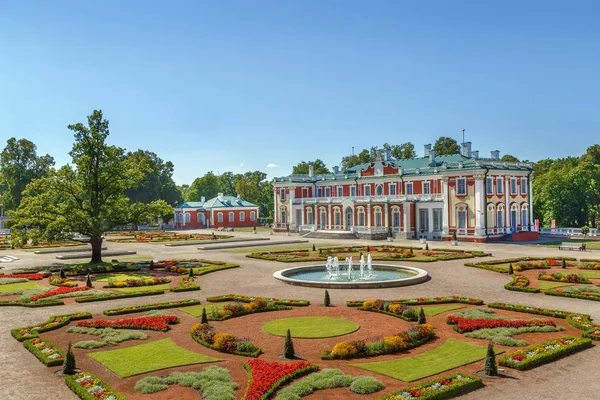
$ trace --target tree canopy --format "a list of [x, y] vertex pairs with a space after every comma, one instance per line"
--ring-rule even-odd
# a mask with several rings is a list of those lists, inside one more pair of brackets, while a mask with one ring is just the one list
[[129, 188], [137, 187], [143, 178], [143, 172], [139, 165], [130, 157], [126, 157], [123, 149], [106, 143], [109, 132], [109, 121], [103, 118], [102, 111], [94, 110], [87, 120], [87, 125], [80, 123], [67, 126], [74, 132], [75, 140], [70, 154], [73, 166], [66, 165], [44, 177], [32, 180], [23, 193], [22, 201], [17, 210], [8, 214], [15, 219], [17, 227], [38, 226], [42, 229], [61, 232], [71, 232], [87, 236], [92, 246], [92, 262], [101, 262], [102, 233], [116, 226], [128, 223], [146, 223], [153, 217], [167, 214], [171, 209], [164, 200], [156, 200], [147, 204], [140, 202], [131, 202], [125, 193]]
[[328, 169], [323, 161], [319, 159], [314, 160], [316, 161], [302, 161], [298, 164], [293, 167], [293, 174], [309, 174], [309, 166], [313, 166], [314, 174], [329, 174], [330, 170]]
[[433, 149], [439, 156], [456, 154], [460, 153], [460, 147], [455, 139], [448, 137], [441, 137], [436, 140]]
[[520, 160], [514, 156], [513, 156], [509, 154], [506, 154], [501, 157], [501, 161], [510, 162], [519, 162]]
[[392, 158], [399, 160], [406, 160], [415, 158], [416, 154], [414, 144], [410, 142], [405, 142], [407, 143], [392, 145], [388, 143], [384, 143], [381, 149], [377, 146], [374, 146], [369, 149], [362, 149], [359, 153], [343, 157], [341, 163], [341, 169], [344, 170], [360, 164], [373, 162], [377, 160], [377, 158], [382, 156], [385, 151], [389, 151]]

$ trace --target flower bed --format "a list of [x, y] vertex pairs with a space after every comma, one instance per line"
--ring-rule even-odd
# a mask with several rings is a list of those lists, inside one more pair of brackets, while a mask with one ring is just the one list
[[145, 261], [138, 262], [125, 262], [101, 264], [89, 264], [89, 263], [69, 265], [60, 267], [50, 267], [50, 271], [57, 272], [62, 268], [66, 275], [76, 276], [79, 275], [86, 275], [89, 273], [96, 274], [114, 272], [127, 272], [138, 271], [143, 267], [149, 266], [149, 262]]
[[192, 326], [190, 333], [191, 337], [198, 343], [204, 346], [221, 352], [251, 357], [257, 357], [262, 353], [262, 349], [252, 343], [249, 339], [236, 337], [230, 334], [216, 332], [214, 326], [206, 323], [204, 324], [199, 323]]
[[545, 290], [543, 294], [547, 295], [565, 297], [576, 298], [580, 299], [596, 301], [600, 301], [600, 295], [598, 294], [582, 293], [570, 292], [554, 290]]
[[578, 269], [599, 270], [600, 270], [600, 260], [596, 259], [580, 259], [580, 263], [575, 264], [575, 265]]
[[566, 316], [567, 321], [573, 326], [578, 329], [583, 330], [582, 337], [589, 338], [595, 340], [600, 340], [600, 326], [591, 322], [591, 319], [589, 315], [581, 314], [574, 314]]
[[435, 337], [435, 333], [433, 327], [429, 324], [422, 324], [393, 336], [388, 336], [373, 342], [367, 342], [364, 340], [338, 342], [331, 350], [324, 350], [321, 357], [324, 360], [361, 358], [386, 354], [393, 354], [423, 345]]
[[179, 323], [179, 317], [168, 315], [166, 316], [155, 316], [135, 318], [115, 320], [99, 320], [81, 321], [77, 323], [77, 326], [84, 327], [102, 328], [109, 327], [116, 329], [130, 329], [151, 330], [167, 332], [170, 328], [169, 325]]
[[572, 273], [564, 273], [556, 272], [552, 274], [549, 274], [541, 272], [538, 276], [538, 280], [553, 281], [559, 282], [578, 283], [590, 283], [589, 279], [586, 276]]
[[248, 372], [249, 377], [246, 391], [242, 400], [265, 400], [269, 398], [276, 392], [278, 388], [295, 378], [318, 370], [318, 366], [310, 364], [309, 362], [301, 361], [286, 364], [275, 362], [269, 362], [258, 359], [254, 359], [244, 363], [244, 367]]
[[[407, 299], [385, 300], [370, 300], [374, 302], [379, 301], [386, 303], [395, 304], [422, 305], [440, 304], [457, 303], [476, 305], [481, 305], [485, 303], [480, 299], [457, 296], [443, 296], [445, 297], [423, 298]], [[347, 301], [346, 304], [349, 307], [364, 307], [365, 300], [355, 300], [351, 301]]]
[[16, 273], [18, 274], [0, 274], [0, 278], [23, 278], [31, 280], [40, 280], [48, 277], [51, 276], [51, 273], [34, 273], [20, 274]]
[[278, 305], [293, 306], [307, 306], [311, 303], [307, 300], [298, 300], [292, 299], [274, 298], [258, 297], [241, 295], [237, 294], [228, 294], [219, 296], [207, 297], [207, 301], [212, 302], [216, 302], [237, 301], [247, 303], [252, 302], [258, 300], [264, 300]]
[[139, 297], [157, 295], [164, 294], [164, 290], [154, 290], [150, 291], [129, 293], [118, 293], [120, 294], [112, 293], [108, 293], [102, 296], [95, 296], [76, 298], [74, 302], [81, 303], [86, 303], [91, 302], [112, 300], [117, 299]]
[[4, 301], [0, 301], [0, 306], [19, 306], [33, 308], [50, 306], [63, 305], [65, 304], [62, 300], [54, 299], [50, 299], [46, 300], [36, 301], [32, 302], [27, 300], [18, 300]]
[[154, 267], [159, 268], [165, 268], [166, 271], [182, 274], [189, 274], [189, 268], [193, 269], [195, 277], [198, 276], [222, 270], [240, 267], [239, 264], [228, 263], [224, 262], [204, 259], [181, 259], [183, 260], [174, 259], [172, 260], [161, 260], [154, 264]]
[[429, 400], [440, 400], [454, 397], [465, 394], [483, 387], [483, 383], [481, 378], [471, 376], [466, 374], [458, 373], [423, 383], [423, 384], [408, 387], [400, 391], [382, 398], [379, 400], [408, 400], [412, 399]]
[[580, 338], [566, 337], [526, 348], [510, 354], [500, 359], [498, 363], [503, 366], [523, 370], [533, 368], [551, 362], [568, 355], [592, 346], [592, 341], [587, 338]]
[[11, 335], [17, 340], [21, 342], [25, 340], [39, 337], [39, 333], [50, 331], [66, 325], [72, 321], [86, 319], [92, 317], [92, 314], [88, 312], [82, 312], [78, 313], [61, 315], [56, 315], [52, 316], [46, 321], [40, 324], [22, 328], [18, 328], [11, 330]]
[[529, 287], [529, 279], [524, 275], [520, 275], [514, 274], [510, 276], [512, 277], [512, 281], [504, 286], [505, 289], [515, 291], [527, 292], [534, 293], [538, 293], [542, 291], [538, 288]]
[[194, 279], [195, 278], [186, 276], [184, 277], [180, 277], [179, 280], [179, 286], [170, 289], [171, 292], [178, 292], [193, 291], [200, 290], [200, 286], [199, 285], [195, 283]]
[[566, 257], [556, 257], [552, 259], [545, 259], [537, 257], [522, 257], [520, 258], [514, 258], [495, 260], [484, 261], [477, 263], [466, 263], [465, 266], [479, 268], [502, 273], [508, 273], [507, 268], [498, 267], [495, 265], [512, 263], [514, 271], [523, 271], [533, 269], [549, 269], [553, 265], [559, 265], [563, 259], [566, 261], [576, 261], [576, 258]]
[[105, 288], [120, 288], [129, 287], [152, 286], [162, 284], [170, 283], [172, 281], [168, 278], [164, 277], [150, 277], [152, 278], [140, 279], [128, 279], [121, 281], [109, 280]]
[[522, 305], [495, 302], [493, 303], [489, 303], [488, 306], [490, 308], [502, 309], [512, 311], [527, 313], [531, 314], [542, 315], [560, 318], [565, 318], [569, 315], [574, 314], [569, 312], [565, 311], [534, 307]]
[[107, 384], [91, 373], [87, 372], [83, 372], [70, 376], [65, 377], [65, 383], [81, 400], [95, 400], [99, 399], [108, 400], [125, 400], [125, 398], [116, 392]]
[[496, 319], [484, 319], [480, 318], [474, 319], [470, 319], [451, 315], [445, 320], [449, 324], [456, 326], [452, 328], [459, 333], [470, 332], [481, 329], [504, 328], [518, 328], [532, 326], [556, 326], [553, 320], [518, 320]]
[[37, 301], [37, 300], [58, 295], [60, 295], [88, 290], [92, 289], [84, 285], [84, 287], [60, 287], [38, 295], [34, 296], [29, 299], [32, 301]]
[[224, 307], [212, 313], [209, 317], [210, 320], [222, 321], [223, 320], [237, 317], [254, 313], [289, 310], [293, 307], [280, 305], [270, 302], [269, 302], [262, 298], [258, 298], [246, 304], [243, 304], [239, 301], [224, 305]]
[[65, 353], [48, 340], [44, 339], [38, 337], [38, 338], [31, 339], [23, 341], [24, 347], [29, 351], [45, 365], [48, 367], [63, 365]]
[[200, 304], [200, 301], [196, 299], [187, 299], [185, 300], [179, 300], [166, 302], [147, 304], [138, 305], [121, 307], [120, 308], [105, 310], [103, 312], [104, 315], [117, 315], [147, 311], [152, 310], [165, 309], [172, 308], [195, 305]]
[[66, 278], [62, 278], [54, 276], [50, 276], [48, 281], [50, 285], [64, 287], [76, 287], [78, 284]]

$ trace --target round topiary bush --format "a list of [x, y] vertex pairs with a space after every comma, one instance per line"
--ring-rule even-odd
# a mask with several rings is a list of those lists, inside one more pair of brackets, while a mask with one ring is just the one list
[[354, 393], [361, 394], [369, 394], [377, 392], [383, 389], [385, 386], [382, 382], [372, 377], [368, 376], [360, 376], [355, 378], [350, 386], [350, 390]]

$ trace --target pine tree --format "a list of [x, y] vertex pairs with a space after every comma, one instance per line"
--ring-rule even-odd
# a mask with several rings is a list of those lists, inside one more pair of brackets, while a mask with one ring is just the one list
[[508, 273], [509, 275], [513, 275], [514, 273], [514, 271], [512, 263], [510, 263], [508, 269]]
[[329, 307], [331, 305], [330, 298], [328, 291], [329, 290], [325, 290], [324, 301], [324, 306]]
[[191, 266], [189, 269], [188, 276], [189, 278], [193, 278], [194, 274], [193, 269]]
[[293, 343], [290, 330], [288, 328], [284, 346], [284, 357], [287, 359], [293, 359], [295, 354]]
[[59, 275], [61, 279], [66, 279], [66, 275], [64, 269], [62, 268], [60, 269], [60, 273]]
[[562, 259], [561, 264], [561, 268], [565, 269], [567, 266], [565, 259]]
[[71, 375], [75, 373], [76, 366], [75, 357], [72, 351], [71, 350], [71, 342], [69, 342], [67, 351], [63, 365], [62, 373], [65, 375]]
[[204, 307], [202, 312], [201, 319], [201, 323], [203, 324], [207, 324], [208, 322], [208, 320], [206, 312], [206, 307]]
[[488, 345], [484, 368], [485, 374], [489, 376], [497, 376], [498, 374], [497, 365], [495, 357], [495, 353], [493, 347], [493, 342], [490, 340]]
[[421, 307], [419, 314], [417, 323], [420, 325], [420, 324], [424, 324], [427, 323], [426, 318], [424, 311], [425, 310]]
[[89, 273], [89, 271], [87, 277], [86, 282], [86, 286], [90, 288], [92, 288], [93, 287], [91, 277]]

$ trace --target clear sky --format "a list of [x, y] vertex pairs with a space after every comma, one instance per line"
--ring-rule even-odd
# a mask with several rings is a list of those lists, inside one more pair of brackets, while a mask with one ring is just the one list
[[582, 154], [590, 144], [600, 142], [600, 1], [426, 1], [278, 0], [210, 1], [49, 1], [5, 0], [0, 2], [0, 146], [11, 136], [32, 139], [41, 154], [51, 153], [59, 165], [66, 164], [73, 137], [66, 125], [84, 121], [93, 109], [102, 109], [111, 126], [110, 142], [129, 150], [146, 149], [175, 164], [175, 181], [185, 184], [213, 169], [215, 173], [263, 170], [271, 177], [287, 175], [298, 161], [322, 158], [329, 167], [338, 164], [345, 154], [375, 145], [413, 141], [420, 156], [426, 143], [432, 143], [440, 136], [450, 136], [461, 142], [461, 129], [466, 128], [466, 138], [483, 156], [496, 149], [531, 161]]

